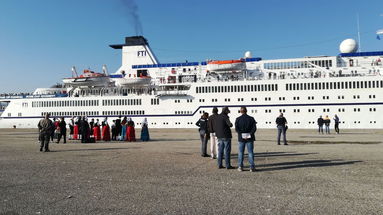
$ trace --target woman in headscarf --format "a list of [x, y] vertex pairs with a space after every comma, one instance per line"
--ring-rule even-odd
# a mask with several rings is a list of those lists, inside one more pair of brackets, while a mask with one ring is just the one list
[[130, 117], [127, 123], [127, 135], [126, 140], [130, 142], [132, 141], [136, 141], [135, 135], [134, 122]]
[[94, 124], [93, 132], [94, 136], [97, 141], [101, 140], [101, 133], [99, 120], [98, 118]]
[[126, 139], [126, 132], [127, 130], [126, 125], [127, 121], [127, 117], [125, 116], [121, 122], [121, 135], [120, 140], [123, 141]]
[[79, 138], [80, 133], [81, 117], [77, 117], [75, 121], [74, 128], [73, 138], [74, 140], [78, 140]]
[[148, 125], [147, 118], [144, 118], [143, 123], [142, 121], [141, 137], [141, 141], [149, 141], [150, 139], [148, 128]]
[[104, 123], [104, 126], [102, 128], [102, 139], [105, 141], [109, 141], [111, 140], [110, 133], [110, 128], [107, 121], [102, 122]]

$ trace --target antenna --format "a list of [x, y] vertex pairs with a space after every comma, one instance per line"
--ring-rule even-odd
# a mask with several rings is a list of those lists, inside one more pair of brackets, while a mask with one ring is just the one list
[[359, 13], [357, 13], [357, 25], [358, 35], [358, 39], [359, 47], [358, 45], [359, 52], [362, 52], [361, 46], [360, 31], [359, 17]]

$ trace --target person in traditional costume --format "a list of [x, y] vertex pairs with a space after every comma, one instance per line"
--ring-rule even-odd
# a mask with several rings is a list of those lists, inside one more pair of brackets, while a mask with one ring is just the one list
[[127, 121], [127, 117], [125, 116], [121, 122], [121, 133], [120, 140], [123, 141], [126, 139], [126, 135], [127, 129], [126, 125]]
[[110, 132], [110, 128], [107, 121], [102, 122], [104, 123], [104, 126], [102, 128], [102, 139], [105, 141], [110, 141], [111, 139]]
[[134, 122], [131, 118], [129, 118], [127, 124], [127, 131], [126, 140], [130, 142], [135, 141], [136, 141], [135, 135]]
[[98, 118], [94, 124], [94, 127], [93, 132], [95, 140], [100, 141], [101, 139], [101, 132], [99, 120]]
[[80, 129], [81, 121], [81, 117], [77, 117], [75, 121], [74, 127], [74, 131], [73, 138], [74, 140], [78, 140], [79, 138]]
[[70, 132], [69, 136], [69, 140], [72, 140], [73, 139], [74, 131], [74, 125], [75, 125], [74, 121], [74, 117], [73, 116], [70, 120], [69, 124]]
[[145, 119], [142, 122], [141, 137], [141, 141], [149, 141], [150, 139], [149, 133], [148, 126], [147, 118], [143, 118]]

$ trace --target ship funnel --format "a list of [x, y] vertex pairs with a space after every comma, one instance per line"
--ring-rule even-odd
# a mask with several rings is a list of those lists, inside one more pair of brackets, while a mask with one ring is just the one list
[[157, 64], [159, 63], [156, 57], [150, 47], [147, 40], [142, 36], [134, 36], [130, 37], [126, 37], [124, 44], [111, 45], [109, 46], [115, 49], [122, 49], [122, 64], [116, 73], [120, 74], [124, 71], [128, 72], [131, 71], [134, 65], [146, 65]]

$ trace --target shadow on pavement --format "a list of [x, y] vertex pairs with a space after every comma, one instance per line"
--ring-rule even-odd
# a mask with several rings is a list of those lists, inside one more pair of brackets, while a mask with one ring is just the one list
[[59, 150], [51, 150], [51, 152], [66, 152], [83, 151], [101, 151], [118, 150], [123, 150], [138, 149], [142, 147], [127, 147], [125, 148], [98, 148], [82, 149], [75, 149]]
[[[254, 153], [255, 159], [261, 157], [272, 157], [289, 156], [302, 156], [307, 155], [320, 154], [318, 153], [305, 153], [287, 152], [264, 152], [260, 153]], [[238, 154], [231, 154], [231, 158], [238, 158]], [[246, 152], [244, 156], [245, 156], [247, 159], [248, 155]]]
[[[343, 165], [348, 165], [360, 162], [363, 162], [361, 161], [353, 161], [333, 160], [303, 160], [305, 161], [290, 162], [286, 162], [276, 163], [256, 165], [257, 170], [260, 171], [271, 171], [282, 170], [299, 168], [320, 167], [334, 166]], [[272, 167], [270, 168], [261, 168], [263, 167]]]

